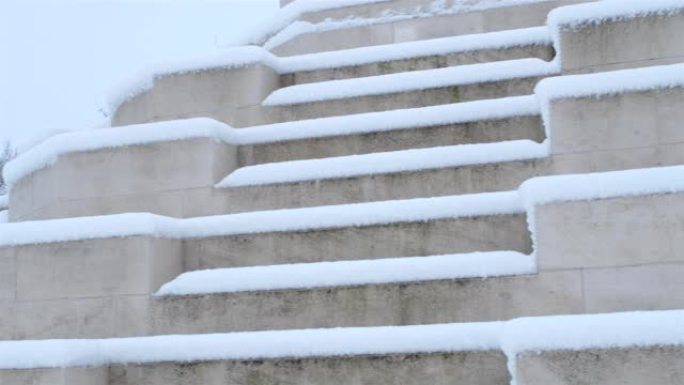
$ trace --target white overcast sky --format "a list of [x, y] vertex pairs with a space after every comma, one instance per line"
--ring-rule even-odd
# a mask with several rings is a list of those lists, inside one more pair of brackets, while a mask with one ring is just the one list
[[11, 140], [18, 144], [44, 131], [56, 129], [80, 128], [99, 120], [97, 99], [120, 79], [145, 65], [218, 49], [233, 37], [244, 33], [254, 25], [266, 21], [278, 8], [278, 0], [14, 0], [0, 0], [0, 141]]

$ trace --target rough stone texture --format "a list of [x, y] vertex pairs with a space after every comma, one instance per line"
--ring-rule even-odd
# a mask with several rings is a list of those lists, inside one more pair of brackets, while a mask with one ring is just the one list
[[549, 384], [560, 385], [666, 385], [680, 384], [684, 382], [684, 352], [681, 346], [675, 347], [660, 347], [613, 349], [590, 349], [579, 351], [552, 351], [539, 354], [527, 353], [518, 357], [517, 379], [518, 385], [545, 385]]
[[273, 385], [288, 384], [311, 385], [341, 385], [384, 384], [421, 385], [425, 384], [444, 385], [508, 385], [510, 380], [506, 367], [506, 360], [502, 353], [485, 351], [427, 354], [291, 359], [247, 361], [207, 362], [186, 364], [162, 363], [151, 365], [139, 365], [115, 366], [110, 369], [110, 385], [179, 385], [192, 384], [215, 385]]
[[560, 40], [559, 44], [562, 55], [561, 66], [564, 73], [582, 73], [614, 70], [619, 69], [668, 64], [684, 61], [684, 42], [681, 38], [681, 32], [684, 28], [684, 10], [670, 15], [658, 15], [598, 23], [591, 23], [572, 29], [561, 29], [559, 34]]
[[183, 244], [186, 270], [227, 267], [343, 260], [371, 259], [404, 256], [418, 256], [477, 251], [505, 250], [530, 251], [530, 239], [524, 214], [449, 219], [423, 222], [412, 222], [360, 227], [294, 232], [284, 232], [238, 235], [185, 240]]
[[360, 326], [401, 325], [502, 320], [523, 316], [578, 313], [583, 311], [581, 276], [578, 270], [521, 277], [500, 277], [485, 279], [481, 278], [422, 282], [308, 289], [215, 294], [177, 297], [156, 297], [151, 304], [152, 331], [159, 334], [190, 333], [206, 333], [232, 331]]

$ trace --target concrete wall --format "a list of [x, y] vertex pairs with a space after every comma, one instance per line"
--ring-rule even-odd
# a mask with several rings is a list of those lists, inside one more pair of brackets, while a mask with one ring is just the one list
[[265, 97], [279, 87], [279, 76], [269, 67], [259, 64], [255, 64], [240, 68], [213, 69], [209, 70], [168, 75], [156, 79], [153, 88], [125, 102], [113, 115], [113, 125], [117, 126], [140, 123], [195, 117], [208, 117], [240, 127], [252, 124], [253, 116]]
[[672, 14], [654, 15], [642, 17], [621, 19], [597, 23], [589, 23], [573, 28], [561, 26], [558, 45], [561, 58], [562, 73], [581, 73], [607, 71], [618, 69], [667, 64], [684, 61], [684, 42], [681, 38], [681, 34], [684, 29], [684, 6], [680, 11]]
[[517, 384], [522, 385], [591, 385], [595, 384], [608, 385], [671, 385], [684, 383], [684, 353], [681, 346], [639, 347], [617, 349], [587, 349], [579, 351], [550, 351], [538, 353], [526, 353], [518, 357], [517, 364]]
[[109, 369], [104, 366], [99, 368], [68, 368], [46, 369], [6, 370], [0, 370], [0, 385], [109, 385]]
[[177, 241], [142, 237], [129, 237], [5, 247], [0, 250], [1, 279], [0, 284], [0, 339], [22, 339], [131, 336], [145, 334], [147, 330], [146, 318], [149, 295], [154, 292], [164, 283], [175, 277], [183, 271], [181, 248]]

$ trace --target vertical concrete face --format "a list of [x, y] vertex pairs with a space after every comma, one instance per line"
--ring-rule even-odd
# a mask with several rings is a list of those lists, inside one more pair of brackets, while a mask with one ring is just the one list
[[665, 347], [610, 349], [590, 349], [579, 351], [553, 351], [538, 353], [525, 353], [517, 358], [517, 384], [522, 385], [591, 385], [595, 384], [608, 385], [636, 385], [653, 384], [664, 385], [679, 384], [684, 382], [684, 353], [681, 347]]
[[195, 117], [210, 117], [237, 127], [252, 125], [244, 111], [258, 106], [266, 96], [279, 87], [279, 76], [270, 68], [261, 64], [254, 64], [240, 68], [219, 68], [196, 72], [168, 75], [157, 78], [152, 89], [144, 92], [123, 103], [114, 114], [112, 121], [114, 126]]
[[84, 337], [89, 338], [146, 334], [147, 325], [147, 307], [150, 294], [155, 292], [162, 284], [174, 278], [184, 270], [179, 241], [141, 237], [130, 237], [22, 246], [2, 249], [0, 262], [6, 269], [2, 274], [15, 277], [3, 283], [0, 304], [3, 322], [0, 328], [0, 334], [2, 339], [67, 338]]
[[0, 385], [109, 385], [109, 369], [105, 367], [103, 368], [67, 368], [45, 369], [5, 370], [0, 370]]
[[684, 246], [684, 239], [680, 236], [684, 231], [684, 224], [681, 219], [684, 215], [684, 194], [664, 194], [589, 201], [563, 202], [547, 204], [535, 207], [536, 250], [540, 269], [544, 270], [630, 266], [653, 263], [682, 262], [681, 250]]
[[681, 32], [684, 28], [684, 7], [670, 14], [653, 15], [644, 17], [631, 18], [595, 23], [589, 23], [573, 28], [561, 26], [559, 36], [559, 42], [562, 73], [585, 73], [646, 66], [668, 64], [684, 61], [684, 42], [681, 38]]
[[552, 134], [551, 149], [555, 171], [560, 173], [604, 171], [680, 164], [684, 162], [684, 154], [681, 150], [684, 134], [679, 124], [684, 118], [684, 110], [680, 107], [684, 101], [684, 88], [676, 87], [669, 89], [626, 93], [608, 96], [561, 99], [551, 101], [550, 110], [550, 127]]
[[237, 151], [235, 146], [209, 138], [191, 139], [66, 154], [59, 158], [56, 163], [27, 176], [12, 188], [12, 207], [11, 220], [43, 219], [142, 211], [171, 216], [182, 217], [194, 213], [193, 207], [185, 204], [188, 199], [201, 194], [202, 190], [213, 189], [214, 184], [238, 167]]
[[110, 385], [127, 385], [134, 384], [157, 385], [184, 385], [188, 384], [217, 385], [229, 384], [234, 385], [277, 385], [281, 384], [332, 385], [356, 385], [369, 384], [388, 385], [392, 384], [415, 385], [433, 384], [438, 385], [507, 385], [510, 380], [506, 367], [506, 357], [498, 352], [484, 351], [410, 355], [402, 354], [383, 356], [367, 356], [244, 361], [211, 362], [184, 364], [167, 364], [114, 366], [110, 370]]

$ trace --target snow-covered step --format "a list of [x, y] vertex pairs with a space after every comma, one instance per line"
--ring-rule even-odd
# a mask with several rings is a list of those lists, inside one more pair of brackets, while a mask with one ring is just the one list
[[421, 5], [426, 8], [421, 12], [413, 8], [409, 14], [389, 14], [367, 17], [357, 17], [339, 20], [322, 20], [317, 22], [299, 21], [293, 23], [268, 40], [264, 46], [279, 56], [288, 56], [361, 47], [479, 33], [534, 27], [544, 25], [549, 11], [560, 6], [582, 2], [587, 0], [549, 0], [509, 1], [491, 0], [466, 3], [460, 2], [446, 2], [441, 0], [418, 3], [418, 9]]
[[684, 376], [684, 339], [681, 332], [684, 315], [683, 311], [662, 311], [606, 314], [520, 318], [504, 322], [416, 325], [411, 326], [311, 329], [215, 334], [175, 335], [116, 339], [7, 341], [0, 343], [0, 381], [10, 384], [25, 383], [40, 385], [110, 385], [133, 384], [166, 385], [194, 384], [217, 385], [229, 383], [251, 384], [256, 377], [261, 384], [304, 383], [349, 384], [351, 379], [357, 383], [447, 384], [506, 385], [512, 381], [526, 385], [592, 383], [598, 379], [606, 379], [600, 383], [637, 385], [650, 384], [676, 385]]
[[442, 38], [342, 50], [312, 54], [277, 58], [280, 71], [281, 86], [285, 86], [330, 80], [334, 80], [438, 68], [487, 62], [531, 58], [537, 58], [550, 61], [554, 56], [550, 31], [546, 26], [521, 29]]
[[544, 130], [541, 122], [539, 102], [531, 95], [407, 109], [384, 111], [255, 126], [235, 131], [233, 136], [237, 138], [239, 162], [242, 166], [302, 159], [310, 159], [451, 145], [525, 139], [542, 142], [544, 138]]
[[357, 326], [400, 325], [501, 320], [523, 316], [572, 313], [582, 312], [580, 280], [575, 272], [559, 272], [537, 275], [535, 257], [515, 252], [494, 252], [422, 257], [266, 266], [247, 268], [205, 270], [186, 273], [163, 286], [151, 302], [150, 315], [152, 334], [228, 332], [232, 331]]
[[283, 121], [307, 119], [367, 112], [446, 104], [452, 103], [530, 94], [539, 80], [545, 77], [558, 74], [557, 64], [537, 59], [516, 60], [496, 62], [374, 76], [354, 79], [337, 80], [285, 87], [270, 94], [262, 103], [265, 108], [266, 118], [272, 121]]
[[223, 207], [229, 212], [363, 202], [512, 190], [531, 177], [547, 174], [550, 170], [547, 144], [524, 140], [514, 141], [448, 146], [359, 155], [270, 163], [240, 168], [230, 174], [217, 184], [216, 194], [222, 197]]

